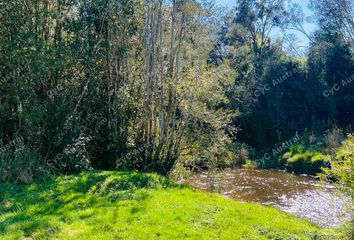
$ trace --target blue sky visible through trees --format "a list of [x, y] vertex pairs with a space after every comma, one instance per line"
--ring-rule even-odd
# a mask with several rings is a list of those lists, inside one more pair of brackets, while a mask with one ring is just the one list
[[[299, 4], [302, 8], [304, 12], [304, 14], [307, 20], [304, 24], [304, 27], [307, 33], [311, 33], [312, 32], [316, 29], [316, 25], [313, 23], [312, 18], [313, 13], [312, 12], [309, 8], [309, 4], [310, 0], [289, 0], [290, 3], [295, 3]], [[297, 39], [296, 44], [299, 48], [308, 47], [309, 43], [309, 41], [305, 35], [304, 37], [304, 34], [294, 31], [289, 31], [286, 33], [290, 34], [294, 34]], [[229, 8], [233, 8], [235, 5], [236, 0], [215, 0], [215, 3], [219, 5], [228, 7]], [[283, 36], [282, 35], [282, 34], [274, 30], [273, 35], [274, 38]]]

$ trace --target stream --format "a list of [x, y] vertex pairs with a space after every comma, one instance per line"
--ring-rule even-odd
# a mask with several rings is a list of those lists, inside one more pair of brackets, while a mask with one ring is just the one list
[[337, 189], [333, 186], [328, 184], [324, 186], [315, 178], [307, 176], [299, 176], [282, 171], [272, 170], [246, 169], [237, 169], [233, 170], [226, 170], [215, 174], [201, 173], [193, 174], [186, 179], [185, 182], [197, 188], [208, 191], [222, 194], [229, 198], [239, 201], [260, 203], [264, 205], [272, 206], [284, 211], [309, 220], [322, 227], [336, 227], [350, 220], [351, 216], [352, 208], [349, 197], [339, 193]]

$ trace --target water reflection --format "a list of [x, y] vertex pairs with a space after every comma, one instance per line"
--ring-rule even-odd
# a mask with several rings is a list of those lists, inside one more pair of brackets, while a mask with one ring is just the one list
[[191, 175], [185, 182], [191, 185], [208, 191], [220, 193], [230, 198], [241, 201], [254, 202], [272, 206], [282, 210], [310, 220], [323, 227], [335, 227], [350, 219], [349, 202], [349, 198], [338, 193], [334, 187], [330, 185], [323, 186], [314, 178], [306, 176], [298, 176], [284, 172], [253, 169], [238, 169], [236, 170], [231, 170], [215, 173], [200, 173]]

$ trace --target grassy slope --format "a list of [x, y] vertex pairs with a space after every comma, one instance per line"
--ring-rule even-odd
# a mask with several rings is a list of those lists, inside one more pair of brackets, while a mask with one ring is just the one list
[[306, 221], [287, 214], [270, 207], [236, 202], [218, 195], [201, 192], [188, 187], [175, 184], [167, 179], [154, 174], [125, 173], [121, 172], [102, 172], [98, 173], [84, 173], [72, 176], [62, 177], [45, 184], [35, 184], [28, 186], [0, 185], [0, 239], [118, 239], [221, 239], [335, 239], [332, 232], [318, 228]]

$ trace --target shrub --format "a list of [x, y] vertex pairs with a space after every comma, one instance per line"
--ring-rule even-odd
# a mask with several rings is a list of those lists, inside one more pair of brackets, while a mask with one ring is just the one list
[[342, 145], [337, 151], [334, 156], [330, 161], [331, 168], [324, 170], [324, 175], [323, 175], [326, 179], [330, 178], [334, 178], [339, 180], [339, 185], [343, 191], [348, 192], [354, 198], [354, 170], [353, 172], [354, 164], [354, 134], [349, 134], [347, 140], [344, 141]]
[[331, 129], [327, 130], [325, 137], [325, 141], [329, 152], [332, 153], [333, 153], [340, 147], [341, 143], [344, 139], [343, 130], [335, 126]]
[[292, 154], [303, 153], [305, 150], [304, 146], [302, 144], [299, 144], [291, 146], [290, 150], [290, 154]]
[[254, 152], [253, 149], [246, 144], [240, 143], [232, 143], [230, 147], [232, 152], [233, 152], [232, 157], [231, 166], [235, 167], [236, 166], [240, 166], [246, 164], [248, 160], [252, 158], [254, 154], [252, 153]]
[[58, 173], [76, 173], [85, 170], [92, 170], [91, 165], [90, 156], [87, 150], [87, 146], [90, 138], [83, 135], [81, 135], [77, 138], [73, 139], [71, 143], [66, 145], [60, 152], [51, 159], [47, 160], [47, 166], [51, 168], [54, 171]]
[[308, 173], [309, 171], [309, 162], [311, 157], [312, 156], [307, 153], [298, 153], [291, 157], [287, 160], [287, 170], [297, 173]]
[[41, 157], [37, 152], [30, 149], [24, 146], [17, 146], [15, 150], [0, 151], [0, 181], [7, 182], [26, 184], [33, 182], [35, 178], [47, 176], [49, 175], [49, 172], [44, 168], [45, 164]]
[[323, 167], [327, 166], [328, 165], [329, 157], [324, 155], [320, 153], [315, 154], [317, 153], [309, 152], [308, 151], [303, 153], [298, 153], [294, 155], [293, 155], [289, 152], [285, 154], [284, 154], [283, 158], [288, 157], [287, 160], [287, 170], [299, 174], [309, 174], [314, 175], [321, 172]]
[[319, 153], [320, 154], [316, 154], [311, 157], [311, 164], [312, 168], [315, 173], [319, 173], [323, 170], [321, 169], [329, 165], [330, 157], [326, 155]]

